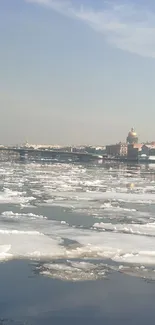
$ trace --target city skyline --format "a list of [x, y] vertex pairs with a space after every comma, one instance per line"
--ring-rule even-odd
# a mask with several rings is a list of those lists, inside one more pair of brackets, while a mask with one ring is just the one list
[[104, 145], [108, 143], [115, 143], [126, 139], [126, 133], [134, 124], [141, 142], [155, 140], [153, 121], [155, 117], [154, 109], [155, 101], [153, 96], [155, 80], [155, 43], [154, 39], [155, 25], [155, 5], [152, 0], [138, 2], [137, 0], [116, 1], [92, 0], [66, 1], [38, 0], [6, 0], [0, 2], [0, 36], [2, 41], [0, 56], [1, 78], [0, 102], [1, 108], [0, 131], [0, 142], [6, 144], [22, 143], [28, 138], [28, 142], [35, 143], [81, 144]]
[[[116, 145], [120, 144], [124, 145], [135, 144], [147, 144], [151, 144], [155, 145], [155, 140], [153, 139], [152, 139], [141, 141], [141, 139], [140, 139], [136, 129], [132, 127], [131, 129], [127, 131], [126, 136], [126, 137], [120, 140], [116, 140], [116, 141], [112, 143], [108, 142], [104, 144], [98, 143], [94, 144], [90, 143], [64, 143], [63, 145], [59, 143], [45, 143], [41, 142], [35, 143], [29, 142], [27, 138], [24, 142], [20, 142], [16, 143], [16, 146], [25, 146], [29, 147], [33, 146], [37, 148], [42, 147], [57, 147], [55, 148], [62, 147], [70, 147], [74, 148], [75, 147], [79, 148], [89, 147], [95, 148], [99, 147], [102, 148], [107, 146], [108, 145]], [[0, 146], [1, 146], [5, 145], [1, 143]]]

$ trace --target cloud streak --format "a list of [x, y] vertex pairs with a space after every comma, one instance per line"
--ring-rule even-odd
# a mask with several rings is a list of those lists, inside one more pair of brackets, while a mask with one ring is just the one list
[[77, 6], [77, 1], [73, 0], [25, 0], [26, 2], [39, 4], [50, 8], [62, 14], [74, 19], [78, 19], [85, 23], [98, 32], [102, 33], [106, 41], [112, 45], [120, 49], [146, 57], [155, 58], [155, 13], [145, 7], [136, 5], [132, 0], [130, 2], [122, 1], [122, 4], [116, 4], [116, 0], [115, 2], [101, 0], [101, 4], [100, 8], [96, 8], [92, 6], [84, 5], [85, 1], [79, 0]]

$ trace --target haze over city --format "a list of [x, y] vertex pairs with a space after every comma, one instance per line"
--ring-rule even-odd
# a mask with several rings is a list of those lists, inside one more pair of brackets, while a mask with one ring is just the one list
[[0, 142], [6, 144], [22, 143], [26, 140], [32, 143], [82, 144], [86, 143], [103, 145], [107, 143], [115, 143], [126, 139], [126, 135], [131, 126], [135, 126], [141, 141], [154, 140], [155, 136], [154, 130], [155, 106], [154, 92], [155, 76], [155, 4], [153, 0], [143, 1], [132, 1], [73, 0], [69, 1], [35, 0], [1, 0], [0, 5], [0, 36], [1, 40], [0, 63], [1, 74], [0, 85], [0, 105], [1, 109], [0, 130]]

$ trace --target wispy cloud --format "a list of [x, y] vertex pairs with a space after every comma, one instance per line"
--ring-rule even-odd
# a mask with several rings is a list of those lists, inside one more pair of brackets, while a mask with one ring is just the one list
[[85, 0], [77, 0], [79, 1], [71, 0], [24, 0], [30, 3], [36, 3], [48, 7], [72, 18], [81, 20], [84, 23], [88, 24], [92, 28], [101, 33], [102, 33], [107, 42], [116, 47], [123, 50], [143, 56], [155, 58], [155, 12], [152, 12], [151, 9], [138, 5], [132, 0], [128, 1], [122, 0], [122, 3], [116, 4], [117, 1], [114, 2], [101, 0], [100, 2], [101, 6], [97, 8], [93, 7], [92, 5], [88, 7], [88, 0], [87, 2], [87, 6]]

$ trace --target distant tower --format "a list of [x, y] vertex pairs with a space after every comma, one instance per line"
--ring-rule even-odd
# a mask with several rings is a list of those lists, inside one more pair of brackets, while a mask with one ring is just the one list
[[131, 131], [129, 132], [126, 140], [128, 144], [133, 144], [138, 143], [138, 138], [137, 134], [134, 129], [135, 128], [131, 128]]

